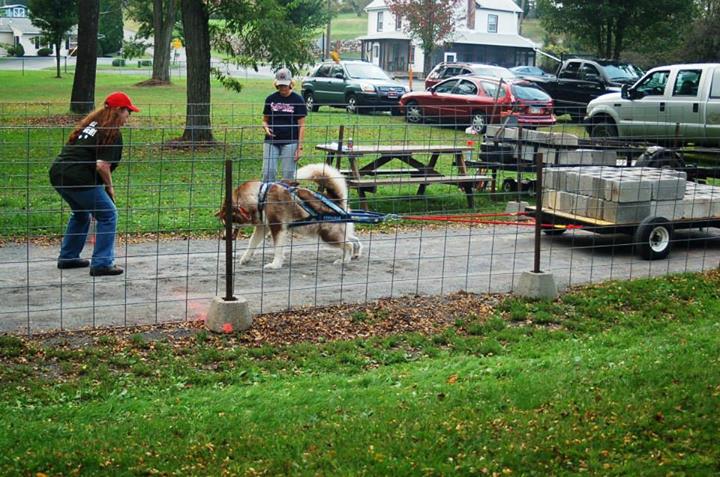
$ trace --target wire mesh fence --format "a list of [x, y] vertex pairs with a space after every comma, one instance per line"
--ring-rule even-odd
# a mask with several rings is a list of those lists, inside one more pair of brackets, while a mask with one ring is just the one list
[[[643, 138], [590, 138], [586, 132], [593, 125], [561, 121], [541, 127], [505, 118], [479, 123], [474, 116], [424, 113], [422, 121], [383, 112], [348, 114], [342, 107], [309, 114], [300, 166], [319, 163], [335, 166], [348, 186], [350, 209], [373, 211], [386, 219], [380, 224], [354, 224], [363, 252], [351, 261], [318, 231], [290, 234], [277, 247], [286, 257], [280, 269], [268, 268], [277, 252], [271, 230], [283, 224], [258, 216], [270, 232], [249, 261], [242, 260], [254, 227], [244, 223], [233, 246], [234, 292], [247, 298], [254, 313], [418, 294], [444, 294], [461, 290], [480, 293], [516, 291], [521, 274], [536, 268], [553, 273], [559, 288], [609, 279], [626, 279], [717, 267], [720, 249], [716, 227], [720, 220], [720, 196], [714, 150], [685, 147], [647, 150], [648, 144], [682, 144], [678, 133]], [[65, 116], [67, 105], [51, 103], [0, 103], [1, 180], [0, 227], [4, 243], [0, 250], [0, 331], [29, 333], [85, 327], [121, 326], [203, 318], [212, 297], [224, 294], [226, 273], [222, 226], [216, 215], [224, 200], [225, 161], [232, 161], [233, 185], [259, 179], [262, 170], [264, 135], [260, 123], [262, 104], [212, 104], [210, 121], [215, 143], [184, 144], [173, 141], [182, 135], [186, 109], [182, 104], [139, 104], [142, 110], [123, 131], [123, 159], [113, 176], [118, 210], [116, 261], [126, 272], [116, 277], [91, 277], [85, 269], [57, 269], [58, 249], [71, 210], [49, 183], [47, 171], [79, 119]], [[295, 198], [274, 202], [275, 206], [294, 210], [299, 207]], [[535, 217], [538, 194], [542, 195], [542, 215]], [[545, 179], [537, 183], [537, 165], [542, 163]], [[536, 225], [546, 232], [541, 241], [535, 241]], [[347, 237], [347, 224], [330, 224], [343, 230], [343, 242]], [[90, 256], [92, 244], [87, 244], [83, 256]], [[508, 200], [520, 205], [506, 210]], [[667, 222], [646, 222], [655, 216]], [[300, 186], [317, 189], [304, 181]]]

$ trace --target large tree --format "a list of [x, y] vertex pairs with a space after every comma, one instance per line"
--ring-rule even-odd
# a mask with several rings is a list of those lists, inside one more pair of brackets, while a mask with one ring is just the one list
[[154, 0], [150, 2], [145, 0], [127, 0], [127, 10], [130, 16], [141, 24], [137, 37], [148, 38], [153, 35], [153, 65], [151, 82], [140, 83], [149, 85], [166, 84], [170, 82], [170, 65], [171, 43], [173, 31], [177, 23], [178, 0]]
[[448, 40], [450, 35], [455, 30], [455, 7], [459, 0], [388, 0], [387, 4], [392, 14], [403, 18], [403, 28], [411, 37], [419, 42], [424, 54], [424, 74], [426, 77], [432, 67], [431, 60], [433, 51], [444, 42]]
[[54, 45], [56, 54], [56, 77], [61, 78], [60, 67], [60, 50], [63, 38], [68, 32], [77, 22], [77, 13], [75, 9], [75, 0], [29, 0], [28, 5], [31, 20], [33, 24], [41, 29], [43, 36], [49, 40]]
[[97, 57], [97, 42], [99, 19], [99, 0], [78, 0], [78, 36], [77, 59], [70, 104], [71, 111], [80, 114], [85, 114], [91, 111], [94, 105]]
[[[217, 49], [231, 55], [235, 64], [257, 68], [260, 63], [267, 64], [273, 67], [286, 66], [296, 71], [302, 66], [312, 61], [312, 40], [317, 28], [325, 24], [327, 17], [324, 0], [182, 0], [181, 7], [188, 67], [187, 90], [186, 126], [181, 141], [213, 141], [210, 119], [210, 58], [211, 44], [209, 20], [211, 15], [224, 21], [213, 23], [213, 44]], [[216, 68], [213, 73], [227, 86], [239, 89], [239, 83]]]
[[683, 45], [679, 52], [679, 56], [686, 62], [720, 62], [720, 0], [702, 0], [698, 2], [698, 14], [696, 19], [689, 28], [691, 30], [685, 32]]
[[538, 15], [546, 29], [552, 32], [564, 34], [577, 42], [580, 47], [592, 51], [600, 57], [619, 59], [629, 40], [652, 42], [654, 38], [643, 34], [656, 30], [659, 25], [683, 24], [682, 20], [687, 20], [694, 7], [691, 1], [685, 0], [597, 0], [593, 1], [581, 0], [538, 0]]
[[185, 129], [181, 138], [182, 141], [197, 142], [213, 142], [210, 117], [210, 102], [211, 98], [210, 79], [211, 58], [210, 54], [209, 13], [208, 5], [202, 0], [181, 0], [182, 19], [185, 36], [185, 45], [187, 58], [186, 121]]

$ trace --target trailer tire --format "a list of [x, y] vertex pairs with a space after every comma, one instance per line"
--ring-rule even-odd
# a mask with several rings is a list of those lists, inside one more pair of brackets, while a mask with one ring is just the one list
[[673, 225], [666, 219], [662, 217], [646, 217], [639, 225], [635, 232], [634, 239], [634, 243], [636, 251], [640, 257], [646, 260], [658, 260], [666, 258], [669, 254], [672, 247], [673, 231]]
[[514, 179], [510, 178], [505, 178], [502, 184], [502, 189], [501, 187], [502, 192], [508, 193], [517, 192], [518, 190], [518, 184]]
[[559, 236], [564, 234], [567, 230], [566, 228], [544, 228], [543, 231], [546, 235], [551, 236]]

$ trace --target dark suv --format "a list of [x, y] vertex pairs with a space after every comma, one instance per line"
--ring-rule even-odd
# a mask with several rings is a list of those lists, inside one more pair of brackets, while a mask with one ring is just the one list
[[509, 80], [518, 78], [513, 72], [506, 68], [498, 66], [476, 63], [446, 63], [442, 62], [435, 66], [428, 75], [425, 81], [425, 85], [426, 89], [431, 87], [440, 82], [451, 77], [462, 75], [471, 75]]
[[394, 114], [399, 114], [398, 106], [399, 98], [408, 91], [406, 87], [390, 78], [382, 69], [375, 65], [361, 61], [341, 61], [336, 63], [331, 61], [323, 63], [315, 67], [302, 83], [302, 94], [310, 111], [317, 111], [320, 106], [345, 107], [349, 113], [366, 112], [378, 110], [389, 110]]

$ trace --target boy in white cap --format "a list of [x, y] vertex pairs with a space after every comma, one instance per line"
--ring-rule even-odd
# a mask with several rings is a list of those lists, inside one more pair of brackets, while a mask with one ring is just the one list
[[305, 131], [305, 118], [307, 114], [307, 109], [303, 98], [298, 94], [292, 91], [293, 82], [292, 75], [289, 69], [283, 68], [276, 72], [274, 84], [277, 91], [266, 98], [263, 113], [263, 128], [265, 132], [265, 138], [263, 150], [263, 162], [262, 181], [267, 182], [276, 181], [278, 162], [282, 163], [282, 179], [295, 179], [296, 163], [300, 158]]

